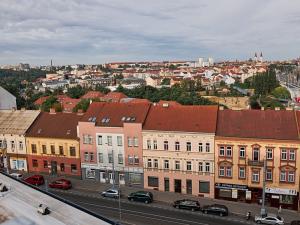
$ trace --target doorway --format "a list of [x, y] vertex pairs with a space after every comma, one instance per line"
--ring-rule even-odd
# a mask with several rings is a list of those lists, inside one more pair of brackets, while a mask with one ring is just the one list
[[106, 183], [106, 172], [100, 172], [100, 182], [102, 183]]
[[55, 161], [51, 161], [51, 175], [57, 175], [57, 162]]
[[182, 192], [181, 187], [181, 180], [175, 179], [174, 182], [174, 191], [177, 193], [181, 193]]
[[169, 178], [164, 178], [164, 190], [165, 192], [169, 192], [170, 191], [169, 184]]
[[188, 194], [192, 194], [192, 180], [186, 180], [186, 193]]

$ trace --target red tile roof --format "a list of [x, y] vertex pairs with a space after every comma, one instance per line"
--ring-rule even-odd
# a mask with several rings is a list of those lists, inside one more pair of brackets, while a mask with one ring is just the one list
[[99, 98], [104, 96], [106, 95], [102, 93], [97, 91], [90, 91], [88, 92], [80, 98], [83, 99], [92, 99]]
[[41, 112], [40, 115], [28, 130], [26, 136], [29, 137], [39, 137], [52, 138], [73, 139], [77, 139], [77, 127], [78, 121], [82, 117], [74, 113], [59, 113], [51, 114], [47, 112]]
[[103, 97], [101, 98], [106, 101], [117, 102], [121, 102], [119, 101], [123, 98], [127, 98], [128, 97], [124, 94], [120, 92], [110, 92]]
[[95, 118], [96, 126], [115, 127], [122, 127], [124, 122], [131, 123], [143, 123], [147, 115], [150, 105], [149, 103], [114, 103], [106, 102], [108, 103], [100, 102], [93, 102], [83, 117], [81, 121], [88, 122], [92, 122], [92, 119]]
[[36, 105], [41, 105], [50, 97], [48, 96], [44, 96], [39, 98], [33, 103]]
[[248, 138], [273, 139], [284, 140], [298, 140], [298, 135], [294, 111], [286, 111], [282, 110], [278, 111], [272, 110], [243, 110], [239, 111], [229, 110], [220, 110], [218, 114], [217, 136], [233, 137]]
[[198, 132], [215, 133], [216, 129], [218, 106], [192, 106], [170, 105], [168, 107], [164, 107], [161, 105], [152, 105], [144, 125], [143, 129], [146, 130], [174, 131], [193, 132]]

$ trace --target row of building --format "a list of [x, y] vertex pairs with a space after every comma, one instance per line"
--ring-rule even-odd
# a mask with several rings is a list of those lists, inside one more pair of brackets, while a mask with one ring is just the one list
[[86, 113], [63, 113], [20, 110], [0, 110], [0, 166], [14, 170], [21, 170], [40, 173], [77, 176], [83, 179], [93, 179], [103, 183], [119, 183], [123, 185], [138, 186], [168, 192], [186, 193], [204, 197], [225, 199], [234, 201], [255, 202], [259, 201], [262, 195], [263, 179], [265, 173], [267, 203], [272, 206], [297, 209], [299, 204], [299, 164], [300, 160], [299, 147], [299, 127], [300, 113], [292, 110], [231, 110], [216, 106], [184, 106], [174, 102], [146, 103], [127, 103], [93, 102]]

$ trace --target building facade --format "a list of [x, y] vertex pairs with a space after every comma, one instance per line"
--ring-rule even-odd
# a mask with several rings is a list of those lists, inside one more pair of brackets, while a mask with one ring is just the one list
[[297, 210], [299, 199], [299, 170], [298, 166], [300, 158], [298, 153], [299, 149], [299, 142], [296, 118], [296, 113], [293, 111], [261, 111], [249, 110], [243, 111], [221, 110], [218, 117], [218, 125], [215, 143], [215, 197], [228, 200], [250, 202], [260, 202], [262, 198], [263, 184], [264, 176], [266, 181], [266, 204], [270, 206], [287, 208]]
[[169, 192], [174, 192], [214, 198], [214, 139], [216, 126], [217, 110], [217, 106], [183, 106], [175, 104], [164, 103], [162, 104], [152, 105], [143, 129], [143, 148], [144, 170], [144, 184], [146, 188]]
[[27, 151], [25, 139], [25, 134], [27, 130], [36, 119], [39, 115], [39, 111], [27, 110], [0, 110], [0, 168], [4, 168], [6, 170], [14, 170], [27, 171], [27, 161], [26, 157]]
[[81, 167], [79, 143], [77, 136], [77, 125], [81, 116], [73, 113], [61, 113], [49, 112], [51, 113], [42, 112], [38, 119], [33, 124], [28, 131], [26, 135], [26, 144], [28, 148], [27, 154], [28, 166], [29, 172], [45, 173], [53, 175], [60, 175], [81, 176]]
[[0, 86], [0, 110], [7, 110], [16, 109], [17, 107], [16, 101], [16, 97], [14, 96], [9, 92]]

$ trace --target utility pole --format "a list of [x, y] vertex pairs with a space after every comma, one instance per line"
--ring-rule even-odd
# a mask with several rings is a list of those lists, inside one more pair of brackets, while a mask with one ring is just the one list
[[263, 170], [263, 184], [262, 199], [261, 215], [262, 216], [268, 215], [267, 214], [265, 206], [265, 196], [266, 180], [266, 172], [267, 162], [265, 158], [263, 162], [264, 163]]
[[119, 179], [118, 185], [119, 189], [118, 187], [119, 191], [118, 189], [119, 195], [118, 201], [119, 207], [119, 221], [121, 225], [122, 216], [121, 212], [122, 214], [121, 209], [121, 192], [120, 185], [120, 181]]
[[115, 172], [114, 157], [114, 151], [112, 148], [112, 160], [113, 174], [112, 173], [113, 179], [113, 190], [115, 187]]

